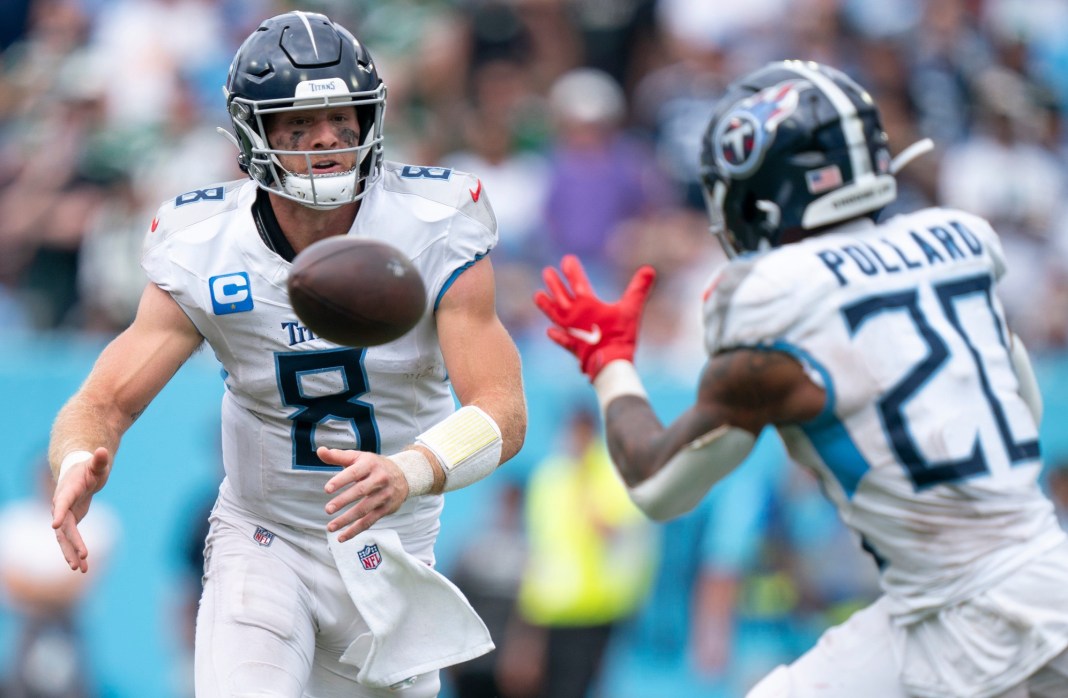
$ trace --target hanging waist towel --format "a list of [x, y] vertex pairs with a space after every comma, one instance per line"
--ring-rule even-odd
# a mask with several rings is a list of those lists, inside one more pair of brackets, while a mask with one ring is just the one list
[[405, 551], [396, 532], [390, 529], [371, 529], [343, 543], [337, 542], [336, 534], [328, 534], [328, 544], [348, 593], [371, 631], [356, 638], [341, 656], [340, 661], [361, 668], [356, 679], [362, 684], [373, 687], [390, 687], [417, 675], [470, 660], [495, 649], [486, 626], [460, 591], [446, 578]]

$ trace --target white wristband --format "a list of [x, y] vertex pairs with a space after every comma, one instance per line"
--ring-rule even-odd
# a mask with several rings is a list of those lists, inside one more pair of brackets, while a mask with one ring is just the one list
[[93, 458], [93, 453], [83, 450], [77, 450], [69, 453], [62, 459], [56, 480], [57, 483], [74, 465]]
[[465, 487], [484, 478], [495, 471], [500, 462], [503, 445], [500, 428], [488, 413], [473, 405], [466, 405], [416, 438], [416, 443], [425, 447], [436, 456], [445, 474], [444, 491], [448, 492]]
[[592, 383], [596, 392], [602, 415], [610, 402], [619, 397], [630, 395], [648, 399], [648, 395], [632, 362], [620, 358], [609, 362], [597, 375]]
[[387, 457], [396, 463], [404, 475], [409, 485], [409, 492], [408, 497], [421, 496], [430, 493], [433, 485], [434, 477], [433, 467], [426, 456], [418, 450], [408, 449]]

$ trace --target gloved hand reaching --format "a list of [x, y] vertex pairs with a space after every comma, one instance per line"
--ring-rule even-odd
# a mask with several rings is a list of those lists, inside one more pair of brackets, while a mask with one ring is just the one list
[[565, 255], [560, 266], [563, 279], [554, 267], [546, 267], [542, 274], [546, 289], [537, 291], [534, 297], [535, 305], [555, 324], [546, 332], [552, 340], [575, 355], [579, 360], [581, 369], [592, 382], [603, 367], [613, 360], [622, 359], [633, 362], [640, 318], [647, 298], [655, 279], [655, 270], [650, 266], [643, 266], [636, 271], [619, 300], [610, 304], [597, 297], [579, 259], [572, 255]]

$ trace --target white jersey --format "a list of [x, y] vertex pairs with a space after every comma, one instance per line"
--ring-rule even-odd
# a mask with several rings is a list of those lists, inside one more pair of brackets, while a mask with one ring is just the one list
[[738, 258], [720, 270], [705, 304], [706, 346], [711, 355], [738, 347], [774, 348], [794, 354], [826, 392], [826, 410], [813, 422], [779, 428], [792, 458], [816, 471], [845, 523], [858, 533], [880, 564], [882, 585], [896, 617], [903, 621], [976, 594], [1065, 539], [1051, 505], [1037, 484], [1041, 467], [1036, 423], [1021, 396], [1007, 346], [1009, 330], [993, 288], [1006, 269], [997, 235], [984, 220], [957, 210], [931, 208], [876, 224], [864, 220], [765, 253]]
[[[222, 444], [225, 475], [220, 497], [254, 517], [291, 526], [326, 531], [324, 483], [340, 468], [322, 463], [314, 452], [319, 445], [390, 454], [413, 442], [416, 436], [454, 412], [455, 403], [438, 341], [434, 312], [438, 301], [461, 272], [491, 250], [497, 241], [496, 220], [476, 177], [450, 169], [385, 163], [381, 174], [371, 179], [349, 236], [382, 240], [404, 251], [421, 274], [427, 291], [425, 316], [412, 331], [392, 343], [368, 348], [343, 347], [317, 337], [300, 323], [290, 305], [286, 286], [291, 264], [266, 246], [251, 212], [258, 191], [254, 181], [237, 181], [184, 194], [162, 206], [146, 239], [142, 265], [151, 281], [172, 295], [205, 338], [224, 368], [226, 390], [222, 407]], [[397, 528], [410, 535], [436, 536], [441, 496], [414, 497], [376, 526]]]

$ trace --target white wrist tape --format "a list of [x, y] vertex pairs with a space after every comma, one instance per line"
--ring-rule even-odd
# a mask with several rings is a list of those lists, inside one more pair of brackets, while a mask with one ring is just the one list
[[610, 362], [598, 373], [593, 382], [593, 386], [596, 392], [602, 415], [610, 402], [616, 398], [627, 395], [632, 395], [648, 399], [647, 393], [637, 372], [632, 362], [621, 359], [617, 359]]
[[654, 475], [628, 490], [631, 499], [648, 517], [658, 521], [664, 521], [679, 516], [692, 510], [712, 487], [742, 462], [750, 452], [757, 439], [747, 431], [727, 425], [722, 425], [686, 445], [666, 463]]
[[503, 446], [500, 429], [491, 417], [478, 407], [470, 405], [463, 407], [416, 438], [416, 443], [425, 446], [437, 457], [445, 473], [444, 491], [451, 491], [465, 487], [482, 479], [494, 471], [499, 464]]
[[62, 459], [56, 480], [58, 482], [74, 465], [93, 458], [93, 453], [83, 450], [77, 450], [69, 453]]
[[1044, 405], [1042, 395], [1026, 348], [1022, 340], [1014, 334], [1010, 338], [1010, 357], [1018, 379], [1020, 394], [1030, 410], [1037, 425], [1041, 423]]
[[396, 463], [404, 475], [409, 485], [409, 492], [408, 497], [421, 496], [430, 493], [433, 485], [434, 477], [433, 467], [427, 457], [422, 452], [412, 449], [408, 449], [387, 457]]

